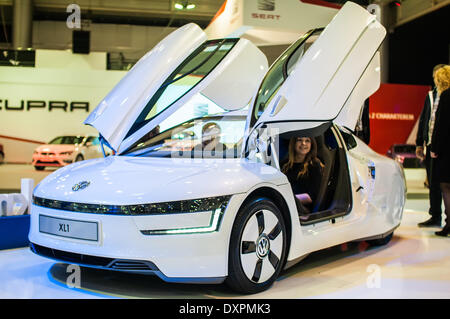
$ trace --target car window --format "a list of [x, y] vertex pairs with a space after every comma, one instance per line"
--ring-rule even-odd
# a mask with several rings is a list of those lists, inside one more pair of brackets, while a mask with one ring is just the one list
[[65, 145], [79, 144], [83, 142], [84, 136], [61, 136], [59, 137], [58, 137], [49, 142], [49, 144], [67, 144]]
[[343, 138], [348, 150], [355, 148], [357, 145], [356, 139], [354, 137], [352, 133], [346, 131], [341, 128], [339, 130]]
[[271, 99], [293, 70], [295, 65], [298, 63], [312, 44], [318, 37], [322, 31], [322, 29], [310, 31], [303, 36], [288, 48], [272, 65], [264, 78], [262, 83], [258, 91], [258, 95], [253, 108], [252, 116], [250, 125], [253, 126], [269, 104]]
[[222, 60], [231, 50], [239, 39], [225, 39], [223, 40], [214, 40], [205, 42], [178, 67], [161, 86], [145, 107], [128, 133], [128, 137], [183, 96], [204, 79]]

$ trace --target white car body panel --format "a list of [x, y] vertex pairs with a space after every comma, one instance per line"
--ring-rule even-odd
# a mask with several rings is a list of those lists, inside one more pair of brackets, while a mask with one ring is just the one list
[[[261, 163], [254, 163], [241, 159], [210, 159], [144, 158], [121, 156], [111, 156], [106, 158], [76, 163], [61, 169], [42, 181], [35, 191], [34, 196], [57, 200], [98, 204], [122, 205], [167, 202], [175, 200], [182, 200], [229, 195], [247, 192], [251, 186], [266, 182], [277, 184], [287, 183], [286, 177], [277, 170]], [[84, 180], [90, 180], [89, 191], [74, 192], [70, 186]], [[98, 194], [110, 194], [112, 197], [99, 198]], [[220, 180], [220, 183], [210, 183], [206, 182], [215, 179]]]
[[[186, 278], [222, 277], [227, 275], [227, 257], [229, 238], [236, 213], [249, 194], [262, 187], [270, 187], [282, 195], [290, 209], [292, 224], [292, 236], [288, 258], [288, 262], [312, 252], [346, 242], [383, 234], [397, 227], [400, 223], [404, 202], [405, 189], [400, 170], [395, 170], [396, 164], [393, 160], [376, 154], [367, 147], [359, 146], [349, 156], [349, 166], [354, 166], [368, 158], [374, 158], [378, 176], [393, 176], [392, 182], [377, 178], [371, 195], [365, 192], [359, 200], [355, 188], [361, 181], [353, 183], [353, 208], [351, 213], [338, 219], [334, 225], [329, 221], [301, 227], [298, 217], [292, 192], [285, 175], [273, 168], [260, 163], [250, 163], [242, 159], [220, 161], [220, 165], [214, 160], [196, 160], [199, 167], [209, 164], [212, 169], [198, 170], [192, 169], [192, 163], [186, 163], [186, 159], [138, 159], [137, 163], [124, 163], [136, 158], [108, 158], [113, 164], [106, 165], [103, 160], [91, 160], [58, 170], [58, 176], [44, 180], [35, 192], [34, 196], [79, 202], [120, 204], [158, 202], [206, 197], [228, 194], [226, 184], [233, 183], [227, 188], [234, 195], [225, 213], [219, 232], [203, 234], [146, 236], [139, 231], [170, 224], [174, 216], [118, 216], [78, 213], [49, 209], [33, 205], [29, 239], [32, 243], [60, 250], [90, 255], [128, 259], [150, 260], [158, 266], [165, 277]], [[88, 243], [82, 240], [70, 239], [39, 233], [38, 214], [70, 219], [99, 222], [101, 236], [98, 243]], [[164, 170], [174, 170], [174, 179], [161, 186], [161, 178], [156, 178], [155, 188], [148, 188], [150, 182], [147, 176], [133, 177], [139, 175], [139, 167], [145, 160], [171, 161], [171, 166], [165, 165]], [[89, 180], [101, 182], [90, 186], [89, 192], [71, 192], [70, 187], [89, 176]], [[201, 188], [195, 187], [195, 194], [187, 194], [194, 188], [185, 188], [186, 181]], [[387, 190], [391, 195], [378, 197], [373, 194]], [[199, 218], [190, 222], [203, 227], [204, 220]], [[121, 184], [129, 178], [139, 183]], [[361, 175], [367, 172], [367, 166], [362, 165]], [[204, 183], [213, 178], [221, 183]], [[177, 227], [183, 220], [177, 220], [171, 227]], [[97, 165], [104, 165], [106, 169], [97, 170]], [[192, 214], [185, 214], [183, 218], [193, 218]], [[99, 198], [99, 193], [112, 195]], [[159, 169], [153, 161], [154, 172]], [[184, 267], [178, 267], [181, 259]], [[191, 172], [180, 173], [191, 168]], [[200, 258], [188, 258], [193, 256], [203, 256]], [[106, 179], [110, 176], [112, 184]], [[86, 169], [90, 165], [93, 171]], [[149, 190], [146, 195], [142, 190]]]
[[[241, 39], [221, 62], [205, 78], [173, 104], [154, 118], [148, 123], [123, 141], [117, 149], [119, 153], [125, 151], [142, 137], [178, 110], [199, 92], [205, 95], [210, 99], [223, 108], [231, 111], [245, 107], [250, 101], [255, 90], [268, 68], [268, 63], [264, 53], [249, 41], [245, 39]], [[241, 75], [237, 78], [232, 74], [239, 74]], [[229, 92], [238, 92], [238, 94], [229, 94]]]
[[[180, 108], [191, 98], [199, 92], [226, 110], [235, 110], [245, 107], [251, 99], [257, 86], [260, 82], [268, 67], [267, 59], [262, 51], [249, 41], [245, 39], [240, 39], [233, 48], [217, 66], [196, 85], [166, 109], [128, 137], [127, 134], [144, 107], [156, 92], [167, 77], [196, 49], [207, 39], [205, 33], [194, 24], [188, 24], [172, 33], [142, 58], [137, 63], [87, 118], [84, 122], [96, 128], [114, 150], [120, 153], [125, 150]], [[239, 94], [229, 94], [229, 92], [239, 92]], [[236, 74], [241, 74], [237, 78]]]
[[204, 32], [196, 24], [188, 24], [176, 30], [170, 34], [150, 51], [142, 57], [90, 114], [84, 123], [92, 126], [98, 130], [101, 135], [105, 138], [113, 149], [117, 150], [120, 144], [142, 109], [142, 105], [146, 104], [166, 78], [173, 70], [207, 38]]
[[350, 95], [341, 111], [333, 122], [338, 125], [350, 128], [355, 128], [356, 124], [360, 118], [361, 108], [367, 98], [376, 92], [380, 86], [381, 73], [380, 72], [380, 55], [377, 51], [370, 63]]
[[[33, 195], [46, 199], [76, 203], [115, 205], [133, 205], [179, 201], [231, 195], [218, 230], [206, 233], [159, 235], [144, 235], [142, 231], [186, 227], [204, 227], [212, 213], [208, 212], [136, 216], [85, 213], [49, 208], [33, 204], [31, 210], [30, 243], [71, 253], [119, 259], [144, 260], [154, 263], [158, 268], [157, 275], [168, 281], [219, 282], [228, 275], [228, 262], [231, 233], [235, 219], [244, 202], [251, 194], [264, 188], [276, 192], [287, 206], [290, 225], [290, 240], [287, 244], [287, 267], [308, 253], [350, 241], [378, 237], [393, 231], [400, 224], [405, 198], [405, 184], [401, 169], [395, 161], [375, 153], [357, 138], [357, 146], [346, 153], [351, 183], [352, 209], [347, 215], [305, 226], [300, 223], [292, 190], [286, 176], [277, 168], [245, 158], [235, 159], [199, 159], [116, 156], [76, 163], [55, 172], [43, 180], [36, 188]], [[271, 114], [275, 97], [255, 125], [280, 121], [284, 130], [296, 130], [315, 127], [313, 122], [294, 122], [304, 120], [329, 120], [337, 118], [343, 126], [351, 125], [360, 111], [361, 103], [379, 84], [378, 57], [375, 53], [385, 32], [373, 16], [354, 4], [347, 2], [319, 39], [314, 43], [276, 94], [285, 97], [288, 103]], [[125, 140], [125, 135], [149, 98], [159, 87], [167, 75], [159, 77], [156, 71], [148, 82], [142, 81], [134, 92], [139, 95], [133, 103], [127, 102], [123, 114], [116, 103], [126, 99], [125, 88], [130, 88], [132, 83], [125, 82], [123, 88], [119, 84], [85, 122], [97, 128], [113, 148], [125, 150], [155, 126], [164, 117], [157, 117]], [[237, 94], [236, 101], [247, 103], [256, 87], [253, 83], [247, 86], [243, 95], [231, 91], [220, 83], [232, 82], [234, 75], [244, 81], [252, 76], [260, 81], [265, 71], [264, 61], [252, 44], [240, 40], [229, 56], [195, 87], [195, 92], [201, 92], [218, 102], [233, 103], [229, 95]], [[98, 222], [100, 239], [94, 242], [45, 234], [39, 231], [39, 215], [76, 220]], [[192, 96], [188, 93], [168, 109], [169, 113], [178, 109]], [[187, 27], [198, 45], [204, 40], [200, 32], [193, 27]], [[90, 181], [89, 188], [73, 191], [72, 186], [82, 181]], [[244, 62], [251, 62], [252, 57], [257, 57], [248, 69]], [[251, 69], [256, 73], [243, 75], [243, 71]], [[179, 63], [188, 53], [182, 53], [177, 59]], [[174, 36], [173, 40], [193, 42], [188, 40]], [[371, 166], [375, 172], [374, 176], [369, 175]], [[147, 66], [145, 58], [139, 65]], [[137, 100], [143, 103], [138, 107]]]
[[[347, 2], [307, 51], [294, 68], [290, 75], [274, 97], [256, 124], [272, 121], [309, 120], [332, 120], [337, 117], [359, 79], [366, 69], [385, 36], [386, 30], [376, 19], [376, 17], [354, 3]], [[338, 123], [344, 126], [354, 128], [356, 121], [351, 117], [351, 121]], [[374, 85], [379, 87], [379, 80], [375, 80]]]

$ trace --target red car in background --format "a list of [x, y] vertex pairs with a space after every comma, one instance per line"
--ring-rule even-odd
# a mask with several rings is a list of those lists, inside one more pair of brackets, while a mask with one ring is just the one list
[[43, 170], [47, 167], [61, 167], [76, 162], [94, 158], [98, 158], [103, 156], [98, 138], [95, 136], [60, 136], [55, 138], [47, 144], [39, 146], [34, 152], [32, 159], [32, 164], [36, 170]]
[[387, 152], [387, 156], [393, 159], [402, 164], [403, 168], [419, 168], [424, 167], [422, 161], [417, 157], [415, 152], [416, 146], [412, 144], [393, 144]]

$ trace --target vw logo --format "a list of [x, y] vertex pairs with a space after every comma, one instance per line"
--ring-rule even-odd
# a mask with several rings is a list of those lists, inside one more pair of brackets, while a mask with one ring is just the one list
[[72, 190], [75, 191], [81, 190], [89, 186], [90, 184], [90, 182], [88, 181], [83, 181], [81, 182], [80, 182], [76, 184], [72, 187]]
[[269, 252], [270, 248], [270, 243], [268, 237], [263, 235], [264, 236], [261, 236], [257, 243], [257, 248], [256, 246], [258, 258], [259, 257], [262, 258], [266, 256]]

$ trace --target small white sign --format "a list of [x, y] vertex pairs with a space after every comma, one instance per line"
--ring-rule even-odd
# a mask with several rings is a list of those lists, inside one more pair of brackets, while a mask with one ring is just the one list
[[45, 233], [64, 237], [84, 240], [93, 241], [98, 241], [98, 223], [94, 222], [80, 221], [60, 218], [56, 218], [48, 216], [43, 215], [39, 215], [39, 230], [41, 233]]

